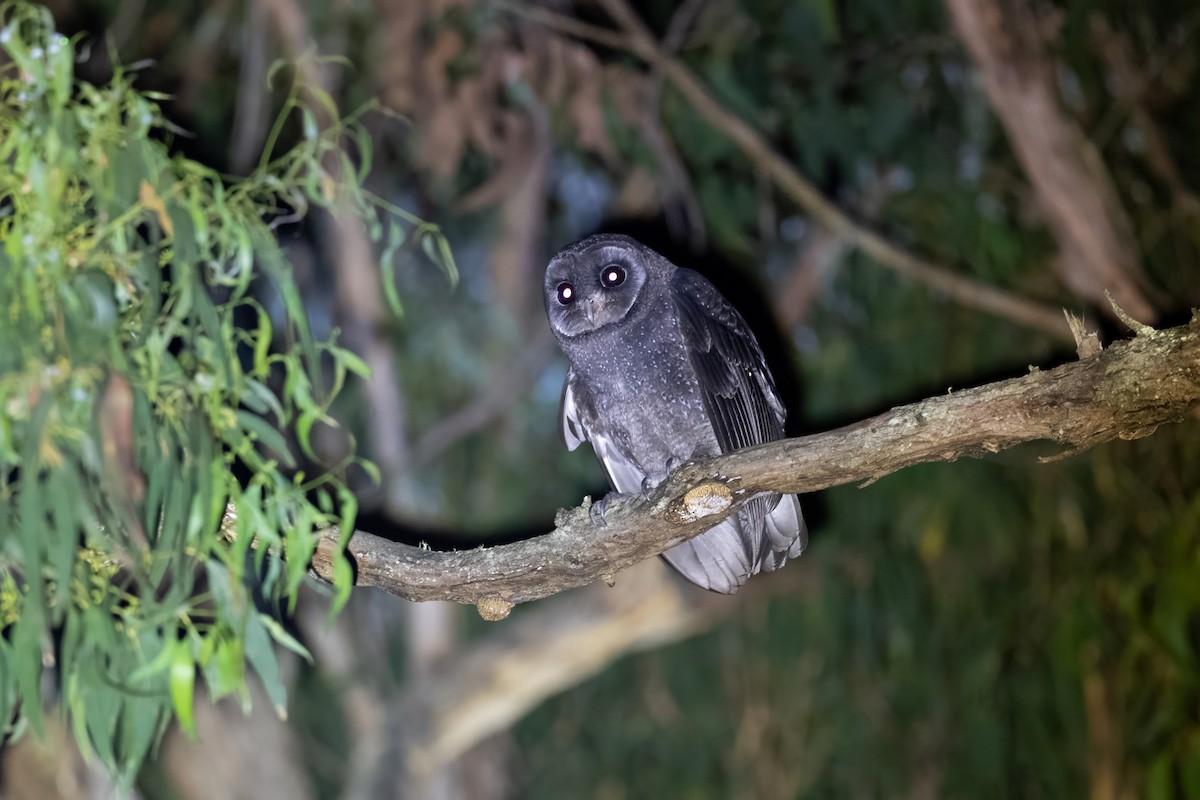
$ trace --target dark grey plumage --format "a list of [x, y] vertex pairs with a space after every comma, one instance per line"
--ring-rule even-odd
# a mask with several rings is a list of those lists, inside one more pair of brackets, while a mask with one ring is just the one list
[[[742, 317], [703, 276], [679, 267], [628, 236], [596, 234], [563, 250], [552, 259], [545, 274], [544, 295], [551, 327], [571, 364], [564, 387], [560, 412], [562, 432], [570, 450], [589, 441], [616, 491], [629, 494], [664, 480], [668, 463], [717, 454], [782, 438], [785, 413], [759, 345]], [[733, 517], [663, 554], [664, 559], [693, 583], [718, 592], [734, 593], [753, 573], [780, 568], [788, 558], [800, 556], [807, 543], [807, 532], [795, 495], [762, 494], [750, 501]]]

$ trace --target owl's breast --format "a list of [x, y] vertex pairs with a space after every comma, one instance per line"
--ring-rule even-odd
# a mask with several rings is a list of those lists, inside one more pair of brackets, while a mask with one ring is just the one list
[[719, 453], [719, 447], [701, 397], [700, 388], [678, 326], [660, 319], [656, 325], [631, 326], [620, 336], [612, 336], [601, 351], [593, 353], [586, 368], [575, 367], [587, 383], [595, 405], [599, 426], [618, 449], [648, 475], [661, 476], [668, 459], [684, 460]]

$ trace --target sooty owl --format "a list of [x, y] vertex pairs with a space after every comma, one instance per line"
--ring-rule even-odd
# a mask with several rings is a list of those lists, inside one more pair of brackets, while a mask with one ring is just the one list
[[[782, 438], [785, 413], [760, 347], [743, 318], [705, 278], [692, 270], [679, 268], [653, 250], [624, 235], [593, 235], [563, 250], [550, 261], [544, 278], [544, 297], [551, 326], [570, 363], [560, 407], [562, 433], [570, 450], [588, 440], [617, 492], [636, 493], [660, 482], [674, 463], [717, 454]], [[775, 570], [804, 551], [808, 535], [795, 495], [761, 494], [744, 505], [737, 513], [706, 532], [665, 552], [662, 558], [694, 584], [719, 592], [732, 593], [759, 570]]]

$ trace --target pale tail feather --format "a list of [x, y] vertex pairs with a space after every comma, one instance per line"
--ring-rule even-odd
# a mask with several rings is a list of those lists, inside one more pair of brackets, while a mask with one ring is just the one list
[[663, 559], [690, 581], [704, 588], [731, 595], [746, 582], [751, 573], [750, 557], [736, 519], [729, 519], [700, 535], [670, 549], [663, 554]]
[[[807, 531], [800, 511], [798, 498], [794, 495], [777, 496], [776, 505], [763, 517], [759, 535], [748, 542], [741, 532], [749, 520], [743, 515], [725, 521], [695, 538], [668, 550], [663, 557], [672, 567], [693, 583], [710, 590], [728, 594], [736, 592], [751, 575], [763, 570], [771, 571], [782, 567], [788, 559], [798, 557], [807, 545]], [[751, 519], [759, 515], [750, 514]]]

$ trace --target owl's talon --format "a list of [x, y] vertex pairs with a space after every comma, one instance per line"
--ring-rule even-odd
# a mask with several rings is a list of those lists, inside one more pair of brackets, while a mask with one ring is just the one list
[[641, 493], [644, 500], [650, 501], [652, 492], [656, 485], [648, 476], [643, 478], [641, 486]]
[[609, 504], [620, 497], [619, 493], [614, 492], [610, 492], [602, 498], [592, 502], [588, 510], [590, 519], [593, 525], [600, 527], [607, 527], [607, 522], [605, 517]]

